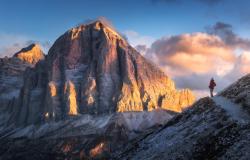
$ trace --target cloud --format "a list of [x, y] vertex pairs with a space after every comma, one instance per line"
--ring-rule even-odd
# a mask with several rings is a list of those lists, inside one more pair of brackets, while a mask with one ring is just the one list
[[[192, 91], [194, 94], [197, 100], [198, 99], [205, 97], [210, 96], [210, 92], [206, 90], [192, 90]], [[215, 91], [214, 93], [216, 93]]]
[[232, 25], [225, 23], [221, 22], [217, 22], [217, 23], [211, 26], [209, 26], [205, 27], [206, 31], [210, 34], [217, 35], [222, 38], [225, 43], [229, 46], [235, 48], [250, 49], [250, 39], [246, 39], [242, 38], [233, 31], [233, 29]]
[[211, 35], [204, 33], [194, 33], [192, 34], [184, 34], [175, 36], [167, 37], [162, 38], [154, 42], [151, 47], [147, 52], [146, 55], [149, 59], [153, 59], [156, 63], [160, 64], [164, 69], [170, 72], [171, 76], [189, 75], [194, 73], [198, 74], [211, 73], [215, 72], [220, 75], [226, 74], [232, 67], [236, 57], [233, 53], [231, 48], [226, 45], [218, 36]]
[[222, 90], [234, 82], [241, 77], [249, 73], [250, 73], [250, 53], [248, 52], [244, 52], [239, 56], [237, 57], [234, 63], [232, 63], [233, 66], [231, 70], [224, 75], [219, 75], [215, 73], [208, 73], [200, 74], [194, 73], [187, 75], [182, 75], [173, 77], [177, 87], [180, 88], [191, 88], [194, 92], [196, 96], [196, 97], [200, 97], [209, 95], [208, 88], [209, 80], [213, 77], [217, 83], [217, 87], [215, 88], [215, 92], [218, 92]]
[[138, 33], [132, 30], [126, 30], [128, 31], [124, 31], [123, 33], [127, 38], [130, 44], [135, 47], [135, 46], [142, 45], [146, 45], [144, 46], [149, 47], [155, 39], [153, 37], [149, 36], [145, 36], [141, 35]]
[[112, 21], [107, 18], [103, 16], [99, 16], [99, 17], [92, 19], [87, 19], [82, 22], [81, 21], [78, 25], [77, 23], [77, 26], [84, 24], [90, 24], [95, 22], [96, 21], [100, 21], [104, 24], [115, 30], [115, 28], [112, 22]]
[[211, 27], [209, 32], [205, 33], [200, 33], [184, 34], [160, 38], [152, 43], [151, 47], [147, 47], [144, 45], [138, 45], [136, 50], [146, 52], [145, 57], [153, 61], [157, 64], [175, 81], [177, 88], [188, 88], [193, 89], [197, 97], [206, 96], [208, 95], [208, 88], [209, 80], [213, 77], [217, 83], [216, 92], [220, 91], [244, 75], [250, 72], [250, 49], [248, 46], [248, 39], [242, 38], [233, 31], [233, 27], [231, 25], [224, 23], [217, 23]]
[[248, 51], [243, 51], [241, 55], [238, 56], [235, 62], [233, 69], [226, 75], [225, 76], [224, 78], [230, 80], [232, 83], [232, 81], [236, 81], [239, 78], [246, 74], [250, 73], [250, 52]]
[[145, 55], [148, 49], [146, 45], [139, 45], [135, 46], [135, 49], [140, 53], [143, 55]]

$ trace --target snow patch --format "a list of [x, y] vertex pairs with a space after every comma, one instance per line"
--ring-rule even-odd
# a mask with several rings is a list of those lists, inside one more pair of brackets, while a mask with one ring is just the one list
[[225, 110], [231, 117], [241, 123], [244, 123], [249, 122], [250, 118], [248, 114], [243, 110], [241, 106], [236, 104], [232, 102], [228, 99], [227, 99], [223, 97], [217, 96], [213, 98], [214, 102], [219, 106]]
[[139, 112], [126, 112], [120, 113], [125, 122], [125, 124], [128, 128], [129, 130], [134, 131], [141, 131], [145, 129], [149, 128], [155, 125], [160, 125], [164, 124], [170, 119], [174, 116], [172, 115], [171, 115], [167, 112], [163, 110], [159, 109], [160, 110], [154, 110], [150, 112], [145, 111]]

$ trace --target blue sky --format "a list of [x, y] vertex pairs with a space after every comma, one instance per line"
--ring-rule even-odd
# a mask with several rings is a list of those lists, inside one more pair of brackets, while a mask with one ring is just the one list
[[70, 28], [88, 19], [92, 19], [103, 16], [110, 20], [117, 29], [121, 32], [132, 30], [140, 34], [156, 38], [184, 33], [197, 32], [204, 31], [204, 27], [220, 21], [231, 24], [234, 28], [236, 32], [242, 36], [246, 37], [250, 36], [250, 18], [248, 8], [250, 6], [250, 2], [246, 0], [187, 0], [115, 0], [31, 0], [1, 0], [0, 5], [0, 18], [1, 22], [0, 29], [0, 33], [5, 34], [9, 34], [20, 35], [32, 38], [35, 40], [52, 42], [60, 35]]

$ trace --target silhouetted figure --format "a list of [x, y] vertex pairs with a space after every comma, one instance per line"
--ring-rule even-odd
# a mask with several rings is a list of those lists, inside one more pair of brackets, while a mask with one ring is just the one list
[[213, 96], [213, 92], [214, 88], [216, 85], [216, 84], [213, 78], [212, 77], [209, 84], [210, 94], [212, 98]]

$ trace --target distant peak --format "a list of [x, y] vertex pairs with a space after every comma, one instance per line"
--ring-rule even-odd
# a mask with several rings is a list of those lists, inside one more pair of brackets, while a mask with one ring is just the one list
[[15, 54], [16, 55], [20, 53], [21, 52], [26, 52], [32, 50], [34, 47], [39, 48], [41, 47], [37, 44], [33, 43], [31, 44], [30, 45], [26, 47], [21, 49], [20, 51]]
[[100, 24], [104, 26], [111, 27], [109, 28], [114, 28], [112, 22], [105, 17], [101, 16], [95, 19], [90, 19], [86, 20], [81, 24], [79, 25], [88, 25], [95, 24], [93, 25], [97, 24]]
[[78, 28], [93, 27], [100, 29], [103, 28], [108, 28], [114, 30], [112, 31], [116, 31], [116, 30], [110, 23], [103, 20], [102, 20], [96, 19], [98, 20], [90, 20], [86, 22], [78, 24], [77, 26], [72, 29]]
[[14, 57], [16, 57], [23, 61], [31, 64], [35, 64], [40, 60], [44, 59], [44, 53], [43, 53], [39, 44], [38, 44], [33, 43], [28, 46], [24, 48], [23, 48], [18, 52], [14, 54]]

